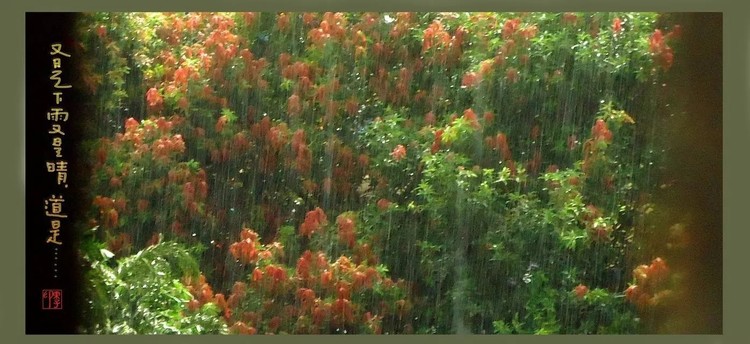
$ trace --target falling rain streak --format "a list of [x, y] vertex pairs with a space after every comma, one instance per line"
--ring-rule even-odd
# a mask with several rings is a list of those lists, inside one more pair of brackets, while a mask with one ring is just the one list
[[[668, 140], [660, 134], [677, 113], [669, 77], [690, 47], [682, 38], [682, 24], [673, 14], [635, 13], [99, 13], [83, 15], [80, 22], [83, 79], [90, 96], [91, 206], [82, 253], [89, 267], [87, 282], [91, 300], [86, 333], [252, 334], [571, 334], [664, 332], [671, 307], [683, 297], [680, 271], [671, 265], [676, 249], [687, 249], [689, 240], [677, 230], [691, 223], [653, 224], [673, 217], [653, 199], [669, 185], [666, 167]], [[668, 240], [652, 242], [653, 232], [664, 233]]]

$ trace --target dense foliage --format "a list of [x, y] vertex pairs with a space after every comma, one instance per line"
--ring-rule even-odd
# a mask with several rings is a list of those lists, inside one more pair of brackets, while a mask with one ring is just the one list
[[638, 316], [669, 301], [672, 279], [664, 259], [638, 266], [649, 254], [634, 238], [642, 228], [661, 159], [657, 114], [666, 104], [659, 89], [674, 60], [681, 29], [662, 14], [639, 13], [97, 13], [81, 19], [85, 83], [92, 100], [91, 183], [90, 241], [85, 254], [91, 266], [91, 333], [633, 333], [643, 330]]

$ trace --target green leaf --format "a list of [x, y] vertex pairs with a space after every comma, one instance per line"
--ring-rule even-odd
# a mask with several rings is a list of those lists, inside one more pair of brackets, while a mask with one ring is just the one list
[[227, 119], [227, 123], [232, 123], [237, 120], [237, 115], [232, 110], [227, 108], [223, 108], [221, 111], [221, 115], [226, 117]]
[[115, 255], [115, 254], [106, 249], [102, 248], [101, 250], [100, 248], [100, 252], [105, 259], [106, 260], [113, 258]]

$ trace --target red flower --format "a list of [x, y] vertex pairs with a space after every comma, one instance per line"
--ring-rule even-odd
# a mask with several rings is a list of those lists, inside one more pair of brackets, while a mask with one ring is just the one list
[[298, 147], [295, 163], [295, 168], [302, 174], [309, 174], [312, 167], [312, 153], [305, 143]]
[[469, 108], [469, 109], [464, 110], [463, 115], [463, 119], [467, 121], [474, 129], [479, 129], [480, 127], [477, 117], [473, 110]]
[[608, 237], [611, 230], [611, 227], [602, 225], [600, 225], [593, 228], [593, 240], [599, 242], [605, 241], [609, 238]]
[[105, 26], [101, 25], [100, 25], [96, 28], [96, 32], [100, 39], [104, 39], [105, 38], [107, 34], [107, 30]]
[[481, 62], [480, 63], [479, 72], [479, 76], [483, 78], [484, 77], [491, 73], [496, 63], [494, 59], [489, 59]]
[[221, 311], [224, 311], [228, 309], [228, 306], [224, 295], [220, 293], [216, 293], [214, 297], [214, 303], [218, 306]]
[[190, 312], [194, 312], [198, 310], [200, 307], [201, 306], [199, 301], [195, 299], [192, 299], [187, 303], [187, 307]]
[[382, 211], [384, 211], [388, 209], [390, 207], [391, 203], [390, 201], [384, 198], [381, 198], [377, 203], [378, 208]]
[[536, 150], [533, 155], [533, 159], [529, 161], [527, 165], [528, 165], [527, 168], [532, 175], [533, 175], [537, 174], [541, 165], [541, 152], [540, 150]]
[[528, 40], [536, 36], [538, 29], [536, 25], [531, 25], [519, 31], [521, 35], [524, 39]]
[[257, 333], [257, 330], [253, 327], [249, 326], [244, 323], [240, 321], [238, 321], [232, 325], [229, 329], [230, 333], [236, 334], [240, 334], [253, 335]]
[[501, 152], [503, 161], [504, 160], [510, 160], [511, 158], [511, 152], [508, 144], [506, 135], [503, 133], [498, 133], [495, 140], [496, 142], [496, 146]]
[[424, 115], [424, 121], [426, 125], [434, 125], [436, 122], [436, 118], [435, 114], [431, 111]]
[[263, 278], [263, 271], [256, 267], [253, 271], [251, 276], [251, 280], [254, 282], [258, 282], [262, 280]]
[[503, 26], [502, 33], [503, 39], [509, 39], [515, 33], [518, 28], [520, 24], [520, 19], [518, 18], [514, 18], [516, 19], [511, 19], [506, 21]]
[[649, 266], [644, 264], [637, 266], [633, 271], [633, 275], [639, 285], [646, 285], [648, 282], [649, 277], [648, 274], [649, 270]]
[[444, 132], [444, 129], [440, 129], [435, 132], [435, 138], [431, 148], [431, 153], [434, 154], [438, 152], [440, 150], [442, 142], [442, 136]]
[[483, 114], [484, 124], [486, 125], [490, 125], [494, 122], [495, 116], [495, 114], [491, 112], [487, 111]]
[[127, 200], [122, 198], [119, 198], [115, 200], [115, 207], [118, 211], [123, 212], [126, 210], [127, 206]]
[[506, 70], [506, 78], [512, 83], [516, 82], [517, 81], [519, 77], [519, 73], [518, 70], [512, 67], [511, 67]]
[[338, 216], [337, 220], [339, 241], [346, 244], [350, 248], [354, 246], [355, 242], [355, 224], [354, 219], [349, 215], [345, 215], [343, 214]]
[[127, 119], [125, 124], [126, 132], [132, 132], [138, 128], [140, 124], [139, 123], [138, 121], [131, 117]]
[[[298, 277], [299, 278], [303, 281], [305, 281], [309, 280], [311, 276], [310, 271], [310, 262], [309, 258], [305, 258], [305, 256], [299, 258], [297, 264], [296, 269], [296, 273]], [[310, 251], [306, 251], [307, 254]]]
[[669, 269], [665, 261], [661, 258], [656, 257], [652, 262], [650, 266], [648, 267], [647, 272], [649, 279], [653, 279], [655, 281], [661, 281], [665, 279], [669, 273]]
[[623, 29], [622, 24], [622, 20], [618, 17], [617, 17], [613, 19], [612, 29], [614, 34], [617, 35], [621, 33]]
[[226, 115], [222, 115], [224, 116], [220, 116], [215, 126], [215, 129], [217, 133], [221, 133], [223, 130], [225, 125], [228, 123], [229, 119]]
[[664, 50], [665, 44], [664, 38], [660, 29], [656, 29], [649, 39], [649, 48], [651, 53], [655, 54], [659, 54]]
[[151, 88], [147, 91], [146, 95], [147, 101], [150, 108], [154, 109], [158, 109], [162, 106], [163, 102], [163, 98], [159, 92], [156, 88]]
[[297, 293], [297, 296], [301, 303], [303, 308], [307, 309], [311, 309], [314, 304], [316, 296], [314, 290], [306, 288], [300, 288]]
[[287, 103], [287, 112], [291, 115], [299, 115], [302, 109], [301, 103], [299, 95], [295, 93], [290, 96]]
[[397, 145], [391, 153], [391, 157], [396, 161], [400, 161], [406, 157], [406, 148], [402, 145]]
[[537, 140], [540, 134], [540, 129], [539, 125], [534, 125], [532, 128], [530, 135], [530, 138], [535, 141], [536, 140]]
[[467, 72], [462, 78], [462, 82], [461, 86], [462, 88], [475, 87], [479, 84], [481, 80], [477, 73], [473, 72]]
[[276, 332], [280, 326], [282, 321], [281, 317], [277, 316], [275, 317], [274, 317], [270, 320], [268, 325], [270, 333], [271, 332]]
[[333, 274], [330, 270], [325, 270], [320, 276], [320, 282], [322, 287], [326, 288], [330, 287], [333, 280]]
[[107, 212], [107, 216], [105, 219], [105, 227], [109, 228], [113, 228], [117, 226], [119, 222], [119, 215], [116, 209], [111, 209]]
[[368, 155], [364, 154], [360, 154], [358, 158], [358, 166], [364, 170], [365, 169], [369, 166], [369, 164], [370, 160]]
[[573, 186], [578, 186], [580, 183], [580, 181], [578, 177], [571, 177], [568, 179], [568, 183]]
[[571, 12], [567, 12], [563, 14], [563, 22], [567, 24], [571, 24], [575, 25], [577, 23], [578, 19], [578, 18], [576, 14]]
[[139, 199], [137, 202], [137, 208], [139, 212], [142, 212], [147, 210], [149, 205], [149, 201], [144, 199]]
[[112, 177], [110, 180], [110, 183], [109, 183], [112, 188], [118, 188], [122, 186], [122, 181], [120, 178], [116, 177]]
[[682, 30], [681, 25], [676, 25], [673, 27], [673, 31], [668, 34], [666, 38], [669, 40], [678, 39], [682, 37]]
[[327, 224], [327, 218], [324, 212], [321, 208], [317, 207], [314, 210], [307, 212], [304, 222], [300, 226], [300, 234], [306, 236], [310, 237], [314, 232], [318, 230], [323, 226]]
[[642, 293], [641, 289], [636, 285], [631, 285], [626, 289], [625, 294], [626, 299], [632, 303], [634, 303]]
[[326, 319], [328, 318], [330, 310], [330, 305], [328, 304], [324, 304], [322, 305], [316, 305], [314, 309], [313, 310], [312, 318], [313, 322], [316, 326], [321, 326]]
[[351, 324], [354, 319], [354, 311], [353, 307], [351, 303], [348, 299], [340, 298], [332, 303], [331, 309], [331, 313], [333, 317], [333, 322], [340, 326], [346, 324]]
[[609, 143], [612, 141], [613, 136], [611, 131], [609, 130], [605, 121], [601, 119], [597, 119], [596, 123], [592, 128], [591, 134], [595, 141], [596, 140], [603, 141]]

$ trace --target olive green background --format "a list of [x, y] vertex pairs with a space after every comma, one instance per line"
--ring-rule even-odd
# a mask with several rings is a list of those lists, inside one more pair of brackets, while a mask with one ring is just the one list
[[[283, 343], [302, 341], [306, 343], [355, 342], [408, 342], [413, 344], [464, 341], [501, 343], [551, 342], [574, 343], [588, 342], [705, 343], [741, 343], [750, 339], [750, 329], [745, 325], [748, 307], [748, 255], [748, 220], [743, 212], [748, 211], [748, 158], [750, 154], [750, 125], [748, 107], [750, 99], [748, 62], [750, 22], [746, 5], [736, 0], [623, 0], [619, 1], [529, 0], [504, 1], [438, 0], [368, 0], [261, 0], [184, 0], [170, 4], [155, 1], [133, 0], [122, 3], [89, 0], [27, 1], [3, 5], [0, 14], [0, 68], [2, 107], [0, 111], [0, 147], [3, 153], [0, 162], [0, 225], [0, 289], [0, 336], [13, 342], [77, 343], [87, 341], [183, 343], [209, 341]], [[194, 337], [182, 336], [25, 336], [25, 309], [25, 252], [24, 187], [35, 182], [24, 180], [24, 49], [25, 42], [24, 29], [25, 11], [175, 11], [219, 10], [288, 11], [315, 10], [349, 11], [648, 11], [723, 12], [723, 94], [724, 102], [723, 125], [723, 205], [724, 215], [723, 250], [723, 288], [724, 302], [723, 335], [560, 336], [546, 337], [518, 336], [383, 336], [255, 336]]]

